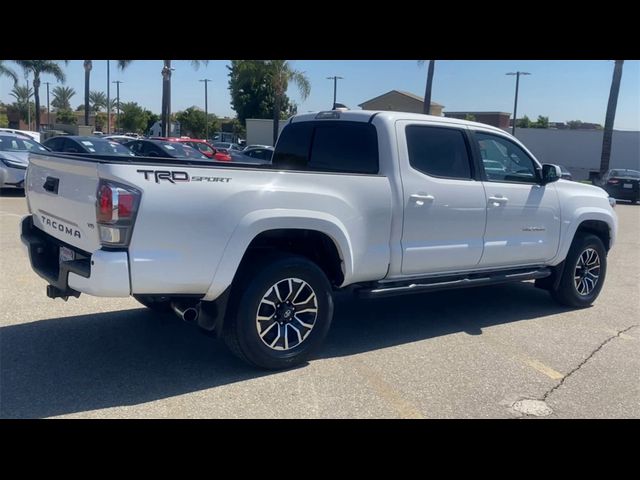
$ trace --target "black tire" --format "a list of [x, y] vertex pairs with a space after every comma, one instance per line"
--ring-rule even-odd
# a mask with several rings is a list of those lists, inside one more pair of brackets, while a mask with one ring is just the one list
[[[305, 362], [321, 345], [329, 329], [333, 315], [333, 302], [331, 286], [324, 272], [314, 263], [302, 256], [274, 252], [259, 260], [247, 262], [234, 281], [227, 318], [225, 322], [223, 337], [228, 348], [239, 358], [256, 367], [275, 370], [291, 368]], [[280, 305], [286, 309], [285, 303], [290, 297], [294, 303], [296, 299], [289, 296], [297, 293], [307, 295], [316, 310], [312, 328], [308, 331], [293, 319], [298, 313], [302, 315], [307, 307], [306, 303], [300, 307], [290, 306], [294, 309], [298, 308], [299, 312], [288, 312], [288, 322], [305, 336], [296, 338], [293, 334], [291, 326], [273, 320], [262, 323], [257, 320], [259, 313], [264, 312], [264, 298], [271, 290], [271, 295], [276, 295], [272, 287], [277, 284], [283, 289], [282, 296], [289, 294]], [[278, 310], [274, 307], [267, 305], [267, 313], [261, 316], [277, 315], [278, 311], [282, 320], [287, 311]], [[277, 342], [284, 342], [285, 335], [297, 344], [290, 348], [284, 345], [278, 346]], [[277, 332], [275, 348], [284, 348], [277, 350], [267, 345], [272, 338], [265, 336]], [[286, 279], [297, 279], [301, 281], [290, 286]], [[262, 332], [265, 340], [261, 338], [258, 328], [265, 328]], [[271, 333], [267, 332], [268, 327], [278, 327]], [[284, 333], [280, 339], [281, 328]], [[305, 281], [310, 290], [304, 286]]]
[[162, 313], [171, 312], [170, 300], [158, 300], [157, 298], [145, 296], [134, 295], [134, 298], [140, 303], [146, 307], [156, 312]]
[[[562, 275], [557, 289], [551, 289], [550, 292], [553, 298], [558, 302], [563, 305], [580, 308], [588, 307], [593, 303], [598, 296], [603, 286], [605, 280], [607, 267], [607, 253], [604, 245], [601, 239], [595, 235], [578, 232], [575, 237], [565, 260]], [[582, 271], [576, 269], [582, 254], [592, 248], [598, 255], [600, 264], [599, 277], [590, 291], [586, 295], [579, 292], [575, 282], [575, 274]]]

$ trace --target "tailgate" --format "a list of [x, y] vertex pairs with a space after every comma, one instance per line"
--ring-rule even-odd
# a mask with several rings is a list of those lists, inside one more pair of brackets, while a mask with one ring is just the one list
[[98, 183], [97, 167], [99, 163], [79, 157], [72, 159], [42, 154], [31, 154], [25, 188], [28, 204], [33, 217], [33, 225], [61, 241], [92, 254], [101, 247], [96, 221], [96, 195]]

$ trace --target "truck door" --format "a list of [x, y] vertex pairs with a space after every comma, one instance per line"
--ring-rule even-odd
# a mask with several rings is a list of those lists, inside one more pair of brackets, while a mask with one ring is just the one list
[[539, 181], [539, 166], [527, 152], [508, 137], [483, 131], [475, 131], [473, 135], [477, 143], [484, 171], [484, 183], [487, 199], [487, 224], [484, 239], [484, 250], [480, 265], [484, 267], [494, 267], [513, 266], [544, 262], [555, 256], [559, 245], [561, 223], [558, 197], [555, 184], [541, 185]]
[[470, 142], [466, 128], [426, 122], [401, 121], [396, 124], [403, 191], [404, 213], [402, 240], [402, 275], [464, 270], [476, 267], [483, 253], [483, 240], [486, 218], [486, 202], [484, 189], [481, 181], [477, 180], [473, 165]]

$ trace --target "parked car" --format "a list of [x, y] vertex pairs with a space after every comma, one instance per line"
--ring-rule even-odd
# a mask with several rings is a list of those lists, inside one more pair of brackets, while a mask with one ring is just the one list
[[225, 142], [215, 142], [212, 144], [214, 148], [219, 149], [223, 149], [229, 151], [233, 150], [236, 151], [242, 151], [243, 147], [235, 143]]
[[124, 156], [136, 156], [133, 152], [119, 143], [102, 138], [98, 136], [57, 136], [44, 141], [44, 145], [55, 152], [74, 154], [92, 154]]
[[[173, 310], [182, 319], [221, 336], [234, 353], [251, 364], [268, 369], [288, 368], [304, 362], [322, 343], [332, 322], [334, 293], [344, 289], [366, 298], [531, 280], [561, 304], [579, 308], [593, 304], [605, 281], [608, 253], [617, 239], [617, 218], [612, 201], [601, 188], [574, 182], [562, 182], [557, 165], [540, 164], [519, 140], [500, 129], [467, 121], [408, 113], [358, 110], [297, 114], [282, 128], [271, 164], [259, 169], [252, 165], [199, 162], [179, 164], [136, 156], [129, 162], [102, 158], [98, 167], [89, 157], [72, 162], [54, 155], [36, 155], [29, 164], [27, 194], [31, 214], [22, 221], [22, 241], [27, 247], [32, 268], [48, 282], [47, 295], [54, 298], [88, 294], [105, 297], [133, 297], [153, 310]], [[503, 173], [487, 178], [480, 153], [481, 145], [490, 160], [508, 159], [512, 163]], [[182, 145], [164, 141], [164, 146], [176, 148]]]
[[29, 152], [48, 152], [47, 148], [35, 141], [30, 137], [19, 134], [0, 132], [0, 188], [23, 188], [25, 175], [29, 160]]
[[187, 145], [176, 142], [162, 140], [148, 139], [139, 139], [125, 144], [125, 146], [137, 155], [147, 157], [176, 158], [186, 160], [210, 160], [199, 151]]
[[611, 197], [618, 199], [631, 201], [640, 203], [640, 171], [628, 169], [610, 169], [602, 179], [601, 186]]
[[131, 141], [136, 140], [140, 137], [137, 136], [119, 135], [112, 135], [103, 137], [106, 140], [118, 142], [118, 143], [123, 144]]
[[231, 161], [231, 157], [227, 151], [222, 149], [218, 149], [214, 147], [206, 141], [204, 140], [187, 137], [153, 137], [153, 139], [179, 143], [184, 144], [196, 149], [209, 158], [218, 161], [226, 162]]
[[271, 162], [274, 148], [269, 146], [250, 146], [238, 153], [239, 155], [253, 159], [261, 160], [267, 163]]
[[5, 128], [3, 127], [1, 128], [0, 129], [0, 133], [9, 133], [28, 136], [34, 140], [39, 143], [41, 142], [41, 134], [38, 132], [31, 131], [25, 130], [21, 130], [9, 128]]
[[572, 181], [573, 179], [571, 172], [564, 166], [562, 165], [558, 165], [560, 168], [561, 174], [561, 178], [563, 179]]

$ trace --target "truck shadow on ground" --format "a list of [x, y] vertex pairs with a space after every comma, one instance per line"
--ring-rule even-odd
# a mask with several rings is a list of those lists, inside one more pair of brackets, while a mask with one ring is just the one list
[[[44, 320], [0, 328], [0, 418], [38, 418], [143, 403], [272, 374], [249, 367], [228, 353], [222, 342], [201, 334], [197, 329], [179, 321], [171, 314], [160, 316], [145, 309], [129, 310]], [[358, 300], [346, 295], [338, 295], [333, 327], [320, 354], [322, 358], [345, 356], [402, 344], [430, 339], [457, 332], [479, 336], [486, 327], [560, 313], [567, 310], [555, 304], [546, 292], [536, 289], [530, 284], [514, 284], [372, 300]]]

